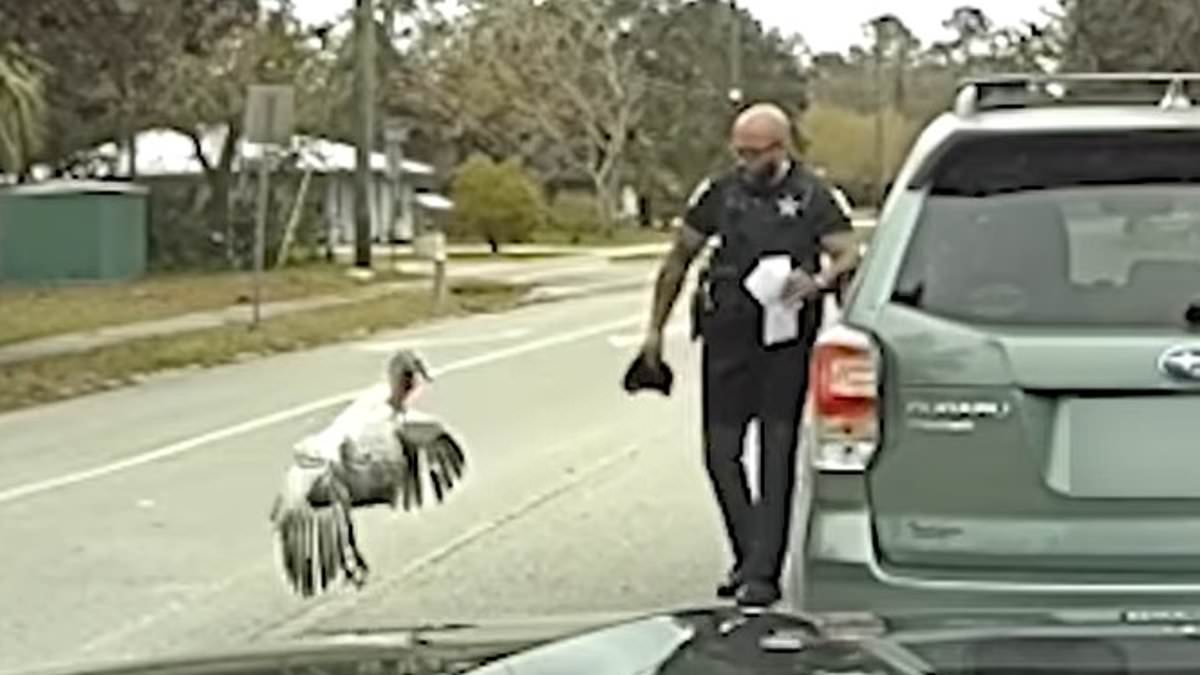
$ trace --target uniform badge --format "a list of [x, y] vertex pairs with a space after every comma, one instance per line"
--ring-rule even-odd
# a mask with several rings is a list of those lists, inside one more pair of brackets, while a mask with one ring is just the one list
[[777, 200], [777, 206], [780, 215], [784, 217], [793, 217], [799, 214], [800, 203], [793, 195], [787, 195]]

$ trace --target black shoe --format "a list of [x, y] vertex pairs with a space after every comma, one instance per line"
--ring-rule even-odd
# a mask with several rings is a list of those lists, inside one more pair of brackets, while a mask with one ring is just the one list
[[729, 572], [724, 580], [717, 586], [716, 593], [717, 597], [724, 599], [734, 598], [742, 586], [744, 582], [740, 574], [736, 569]]
[[736, 596], [737, 603], [740, 607], [764, 609], [769, 607], [781, 599], [781, 592], [779, 586], [775, 583], [754, 580], [744, 583], [738, 590]]

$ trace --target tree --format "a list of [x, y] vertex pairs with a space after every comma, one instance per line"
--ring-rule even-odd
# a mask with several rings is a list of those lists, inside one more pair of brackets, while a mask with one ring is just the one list
[[947, 43], [938, 43], [933, 46], [933, 50], [946, 55], [946, 65], [958, 72], [970, 72], [977, 58], [991, 52], [993, 29], [992, 22], [981, 9], [973, 6], [961, 6], [953, 10], [950, 17], [943, 22], [943, 26], [955, 32], [955, 38]]
[[455, 201], [454, 224], [461, 234], [478, 236], [488, 243], [493, 252], [499, 252], [502, 243], [522, 241], [541, 224], [546, 209], [537, 182], [513, 159], [497, 164], [484, 155], [475, 155], [465, 162], [456, 175], [452, 193]]
[[1200, 31], [1200, 0], [1060, 0], [1063, 29], [1063, 65], [1065, 70], [1108, 71], [1194, 70], [1200, 67], [1200, 45], [1194, 38]]
[[[294, 84], [302, 124], [313, 124], [319, 117], [308, 105], [323, 106], [322, 80], [305, 76], [314, 66], [315, 51], [296, 21], [284, 11], [270, 13], [264, 20], [232, 28], [203, 55], [182, 54], [170, 67], [170, 79], [163, 87], [162, 97], [158, 104], [161, 118], [168, 126], [191, 138], [196, 159], [203, 168], [209, 189], [206, 204], [207, 220], [212, 231], [225, 233], [231, 245], [234, 240], [231, 207], [234, 163], [241, 138], [246, 95], [249, 85], [256, 83]], [[220, 137], [220, 146], [215, 153], [204, 147], [205, 134], [214, 132]]]
[[32, 158], [40, 149], [45, 139], [46, 106], [43, 85], [43, 72], [36, 63], [16, 49], [0, 50], [0, 172], [20, 177], [26, 174]]
[[[870, 46], [853, 45], [844, 53], [816, 54], [812, 60], [813, 97], [818, 101], [870, 115], [883, 106], [899, 108], [903, 115], [919, 127], [947, 109], [953, 100], [957, 82], [963, 77], [993, 72], [1035, 72], [1047, 70], [1056, 60], [1059, 28], [1051, 21], [1039, 23], [1027, 22], [1021, 26], [998, 26], [980, 9], [965, 4], [956, 8], [942, 24], [954, 31], [954, 39], [933, 43], [924, 49], [909, 39], [907, 30], [891, 14], [878, 17], [868, 25]], [[884, 119], [885, 136], [888, 132], [888, 121]]]
[[415, 47], [404, 54], [404, 66], [393, 73], [390, 89], [404, 93], [417, 116], [438, 120], [444, 130], [443, 144], [457, 147], [460, 155], [480, 150], [493, 157], [518, 157], [551, 188], [591, 186], [602, 206], [610, 218], [621, 182], [661, 199], [681, 200], [701, 177], [728, 163], [728, 126], [736, 112], [726, 95], [731, 86], [729, 36], [734, 25], [740, 33], [742, 84], [746, 100], [773, 99], [798, 115], [808, 103], [800, 42], [766, 30], [745, 10], [732, 11], [724, 0], [562, 0], [540, 3], [502, 0], [468, 5], [462, 19], [426, 23]]
[[14, 44], [46, 65], [45, 92], [48, 110], [46, 143], [37, 159], [66, 172], [77, 154], [107, 140], [121, 139], [128, 143], [137, 128], [161, 122], [163, 113], [159, 106], [174, 71], [173, 67], [182, 57], [203, 58], [226, 31], [255, 19], [259, 8], [256, 0], [42, 0], [34, 4], [23, 0], [0, 0], [0, 44]]
[[923, 48], [895, 15], [882, 15], [868, 23], [868, 45], [853, 45], [843, 53], [815, 54], [812, 59], [813, 107], [803, 123], [810, 142], [809, 159], [826, 166], [832, 176], [859, 200], [869, 200], [894, 174], [917, 132], [952, 104], [957, 81], [965, 76], [990, 72], [1035, 71], [1045, 69], [1054, 57], [1058, 30], [1053, 24], [1028, 23], [1019, 27], [997, 26], [977, 7], [966, 5], [956, 8], [943, 24], [954, 32], [955, 38]]
[[881, 178], [894, 176], [920, 128], [914, 120], [893, 109], [883, 111], [884, 124], [888, 130], [883, 151], [888, 163], [880, 168], [878, 150], [874, 136], [876, 113], [867, 114], [830, 103], [818, 101], [806, 112], [803, 128], [809, 140], [805, 155], [807, 161], [826, 170], [830, 178], [847, 192], [856, 203], [870, 203], [882, 188]]
[[[727, 93], [736, 84], [743, 92], [743, 102], [769, 100], [778, 103], [798, 119], [809, 104], [809, 75], [801, 65], [802, 42], [775, 31], [768, 31], [746, 10], [731, 11], [730, 3], [718, 0], [699, 0], [692, 2], [673, 0], [643, 13], [633, 26], [632, 43], [639, 52], [649, 83], [641, 124], [637, 128], [633, 150], [637, 167], [643, 171], [642, 189], [663, 199], [681, 201], [703, 177], [717, 171], [729, 163], [728, 142], [729, 126], [737, 112]], [[731, 31], [737, 29], [741, 81], [735, 84], [731, 79]]]
[[869, 31], [872, 37], [872, 54], [875, 62], [878, 92], [886, 99], [890, 99], [895, 106], [903, 110], [907, 104], [906, 85], [906, 74], [913, 65], [913, 60], [920, 47], [920, 42], [902, 20], [890, 13], [875, 18], [868, 22]]
[[468, 14], [434, 39], [404, 72], [408, 89], [417, 93], [452, 132], [494, 155], [525, 158], [550, 179], [589, 180], [607, 214], [615, 212], [618, 180], [633, 131], [642, 115], [646, 84], [633, 53], [625, 47], [625, 32], [610, 20], [607, 3], [584, 0], [566, 0], [536, 4], [521, 0], [499, 0], [469, 4]]

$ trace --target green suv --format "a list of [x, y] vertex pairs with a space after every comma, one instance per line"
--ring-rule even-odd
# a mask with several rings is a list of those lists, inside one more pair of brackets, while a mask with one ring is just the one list
[[920, 135], [887, 197], [870, 249], [847, 295], [840, 320], [821, 335], [814, 354], [792, 572], [794, 602], [809, 610], [898, 608], [1200, 605], [1200, 108], [1191, 108], [1188, 91], [1200, 84], [1200, 74], [997, 76], [962, 83], [953, 110], [938, 118]]

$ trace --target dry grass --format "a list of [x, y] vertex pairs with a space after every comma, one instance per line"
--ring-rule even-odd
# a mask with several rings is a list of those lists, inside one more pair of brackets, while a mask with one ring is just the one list
[[608, 233], [589, 232], [573, 236], [567, 232], [552, 230], [535, 231], [529, 243], [551, 245], [586, 246], [600, 247], [658, 243], [672, 241], [675, 236], [674, 230], [623, 227], [615, 229]]
[[[244, 273], [214, 273], [210, 274], [177, 274], [153, 276], [132, 283], [82, 286], [0, 287], [0, 333], [0, 345], [13, 343], [57, 334], [90, 330], [106, 326], [166, 318], [191, 312], [220, 309], [249, 300], [251, 292], [251, 275]], [[282, 301], [342, 292], [365, 284], [347, 276], [345, 268], [321, 265], [293, 268], [264, 275], [263, 301]], [[380, 273], [372, 283], [395, 281], [401, 278], [397, 273]]]
[[269, 354], [293, 351], [339, 341], [366, 337], [377, 331], [404, 327], [432, 317], [506, 310], [516, 305], [526, 288], [480, 282], [456, 286], [446, 307], [434, 313], [428, 291], [403, 291], [383, 297], [313, 311], [289, 314], [264, 321], [256, 331], [244, 326], [228, 326], [167, 336], [141, 339], [80, 353], [48, 357], [0, 366], [0, 410], [10, 410], [132, 384], [153, 373], [194, 366], [213, 366]]

